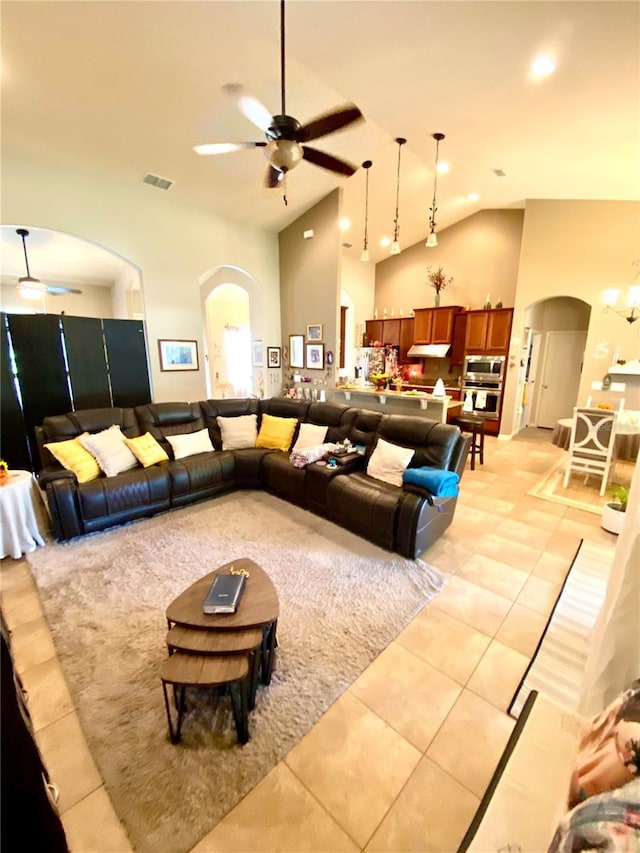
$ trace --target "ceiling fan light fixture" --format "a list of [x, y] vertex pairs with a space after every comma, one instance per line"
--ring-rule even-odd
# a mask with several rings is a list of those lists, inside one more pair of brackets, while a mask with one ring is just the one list
[[397, 169], [396, 192], [396, 205], [394, 225], [394, 235], [390, 250], [390, 255], [395, 255], [400, 254], [401, 250], [399, 239], [399, 200], [400, 178], [401, 154], [401, 147], [408, 141], [404, 138], [399, 137], [395, 140], [398, 145], [398, 160]]
[[41, 298], [44, 294], [43, 290], [39, 288], [31, 286], [25, 285], [18, 285], [17, 289], [19, 296], [25, 299], [30, 300], [37, 300]]
[[272, 166], [284, 173], [296, 167], [303, 158], [303, 152], [302, 148], [297, 142], [290, 140], [276, 140], [268, 144], [265, 149], [265, 153]]
[[437, 178], [440, 170], [438, 161], [439, 157], [439, 144], [446, 136], [442, 133], [435, 133], [431, 136], [436, 142], [436, 152], [434, 170], [434, 187], [432, 205], [430, 209], [429, 225], [430, 229], [429, 235], [425, 244], [427, 248], [435, 248], [438, 244], [436, 232], [436, 225], [435, 216], [437, 209]]

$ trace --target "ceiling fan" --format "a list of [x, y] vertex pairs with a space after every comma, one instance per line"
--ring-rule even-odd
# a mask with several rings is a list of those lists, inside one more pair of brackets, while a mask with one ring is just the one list
[[27, 229], [20, 228], [15, 230], [22, 240], [27, 275], [18, 278], [18, 283], [17, 288], [22, 296], [28, 299], [37, 299], [45, 295], [78, 294], [82, 294], [81, 290], [62, 285], [49, 285], [34, 277], [30, 273], [25, 238], [30, 235]]
[[276, 188], [287, 172], [294, 168], [303, 159], [317, 166], [342, 175], [351, 176], [356, 171], [356, 167], [343, 160], [304, 144], [342, 129], [365, 118], [355, 104], [346, 104], [315, 118], [303, 125], [295, 118], [286, 114], [285, 71], [285, 17], [284, 0], [280, 1], [280, 11], [281, 113], [273, 116], [256, 98], [247, 94], [240, 84], [227, 84], [222, 88], [234, 101], [244, 115], [265, 133], [266, 141], [233, 143], [212, 143], [195, 146], [193, 150], [202, 155], [211, 155], [249, 148], [264, 148], [269, 163], [263, 184], [268, 188]]

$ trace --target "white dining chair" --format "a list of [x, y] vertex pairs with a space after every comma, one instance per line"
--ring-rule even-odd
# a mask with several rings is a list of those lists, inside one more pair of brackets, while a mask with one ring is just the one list
[[597, 408], [599, 403], [610, 403], [615, 411], [619, 413], [623, 411], [625, 402], [625, 398], [611, 398], [595, 400], [591, 394], [585, 404], [585, 408]]
[[563, 487], [567, 488], [572, 472], [585, 473], [585, 484], [592, 473], [601, 476], [600, 496], [604, 495], [614, 462], [613, 454], [616, 428], [618, 415], [616, 411], [582, 407], [575, 407], [569, 449], [569, 456], [564, 476]]

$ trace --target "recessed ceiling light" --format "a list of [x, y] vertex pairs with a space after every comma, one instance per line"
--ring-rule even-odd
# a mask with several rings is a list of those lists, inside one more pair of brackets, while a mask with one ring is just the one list
[[556, 68], [555, 60], [546, 54], [541, 54], [535, 58], [530, 67], [530, 73], [533, 77], [540, 78], [548, 76], [554, 72]]
[[351, 224], [350, 220], [347, 218], [341, 218], [339, 221], [339, 226], [340, 230], [345, 231], [349, 229]]
[[391, 243], [391, 239], [386, 236], [380, 239], [380, 246], [384, 248], [385, 247], [389, 246]]
[[479, 199], [479, 194], [474, 192], [467, 194], [467, 200], [471, 202], [477, 202]]
[[443, 174], [447, 174], [450, 170], [450, 165], [447, 161], [443, 161], [438, 163], [437, 169], [438, 173]]

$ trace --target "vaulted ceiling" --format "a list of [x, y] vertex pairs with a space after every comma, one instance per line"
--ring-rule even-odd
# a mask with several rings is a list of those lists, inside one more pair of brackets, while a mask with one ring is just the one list
[[[402, 246], [425, 238], [433, 188], [434, 131], [446, 133], [439, 156], [451, 166], [438, 180], [438, 225], [441, 229], [483, 208], [520, 207], [527, 198], [640, 199], [640, 4], [631, 2], [550, 2], [462, 0], [289, 0], [287, 7], [287, 112], [303, 122], [348, 100], [358, 104], [367, 121], [312, 144], [356, 164], [371, 158], [369, 235], [373, 261], [388, 256], [378, 240], [392, 235], [396, 196], [397, 135], [408, 138], [402, 154], [399, 226]], [[73, 165], [80, 181], [83, 171], [101, 171], [119, 185], [138, 184], [148, 171], [173, 180], [172, 199], [277, 232], [338, 185], [344, 186], [344, 213], [352, 222], [344, 237], [357, 257], [362, 246], [365, 172], [343, 179], [303, 161], [288, 177], [288, 206], [284, 207], [281, 191], [262, 188], [265, 159], [258, 148], [203, 159], [191, 150], [201, 142], [259, 140], [264, 137], [221, 92], [225, 82], [240, 82], [274, 113], [279, 111], [279, 3], [275, 0], [256, 2], [176, 2], [169, 0], [114, 2], [2, 2], [2, 135], [4, 148], [18, 147], [53, 164]], [[558, 67], [552, 76], [534, 81], [528, 71], [533, 58], [542, 52], [554, 56]], [[161, 204], [161, 190], [141, 185], [141, 192], [156, 193]]]

